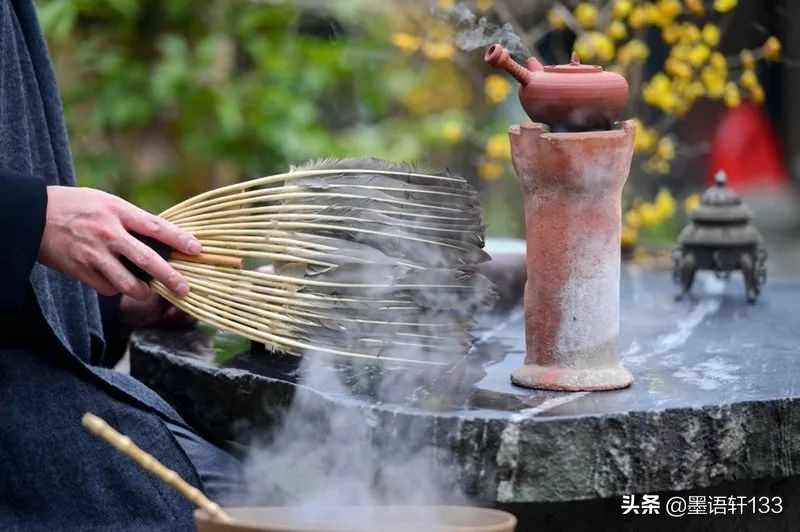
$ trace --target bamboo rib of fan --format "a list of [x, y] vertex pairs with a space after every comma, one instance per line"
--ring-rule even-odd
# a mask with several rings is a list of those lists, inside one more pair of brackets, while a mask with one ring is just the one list
[[483, 232], [478, 195], [461, 177], [426, 174], [378, 160], [369, 159], [352, 161], [324, 160], [280, 174], [220, 188], [192, 197], [163, 212], [162, 216], [200, 239], [205, 254], [230, 257], [273, 260], [275, 273], [199, 263], [180, 257], [169, 260], [190, 284], [191, 292], [184, 298], [178, 298], [157, 281], [152, 283], [157, 292], [198, 319], [293, 355], [312, 352], [376, 360], [441, 364], [447, 355], [466, 353], [475, 312], [493, 302], [492, 284], [471, 269], [488, 257], [482, 250]]
[[400, 283], [396, 284], [366, 283], [338, 283], [319, 281], [312, 279], [301, 279], [293, 277], [250, 271], [232, 269], [219, 266], [194, 263], [182, 261], [169, 261], [182, 268], [189, 270], [193, 269], [210, 271], [236, 273], [244, 277], [269, 280], [274, 280], [275, 282], [301, 286], [301, 285], [324, 287], [361, 288], [367, 290], [384, 288], [425, 290], [436, 289], [453, 289], [460, 288], [463, 286], [452, 284], [448, 285], [430, 284], [406, 284]]
[[[286, 211], [294, 212], [311, 211], [322, 211], [328, 209], [326, 205], [304, 204], [296, 204], [286, 205], [275, 205], [252, 207], [240, 207], [217, 211], [213, 213], [194, 215], [185, 217], [175, 218], [180, 220], [182, 224], [187, 225], [208, 220], [217, 221], [231, 217], [244, 216], [253, 217], [268, 213], [278, 213]], [[353, 206], [352, 210], [366, 211], [388, 215], [415, 218], [438, 221], [444, 223], [464, 222], [469, 221], [479, 223], [479, 218], [466, 218], [454, 216], [439, 216], [420, 212], [414, 213], [410, 209], [405, 212], [396, 210], [375, 208], [359, 207]]]
[[[278, 298], [258, 297], [248, 297], [247, 292], [241, 290], [231, 289], [229, 293], [225, 293], [198, 282], [198, 285], [204, 287], [206, 294], [210, 299], [221, 303], [229, 302], [233, 305], [256, 313], [265, 318], [281, 320], [283, 316], [288, 315], [287, 320], [301, 325], [316, 326], [319, 322], [298, 318], [297, 316], [314, 319], [329, 319], [330, 317], [318, 312], [292, 308], [293, 303], [288, 300], [279, 301]], [[420, 327], [420, 323], [416, 321], [394, 321], [371, 319], [358, 319], [339, 316], [336, 320], [342, 323], [354, 323], [378, 325], [386, 325], [400, 327]], [[446, 323], [426, 323], [425, 326], [433, 328], [445, 328], [451, 325]], [[435, 338], [433, 335], [418, 334], [417, 336]], [[243, 297], [234, 297], [230, 294], [239, 295]], [[392, 310], [390, 307], [383, 310]], [[255, 300], [260, 304], [254, 304]]]
[[[310, 196], [306, 187], [288, 185], [284, 187], [265, 187], [254, 190], [242, 189], [228, 196], [216, 198], [208, 198], [201, 201], [177, 205], [175, 210], [171, 209], [163, 212], [161, 216], [170, 219], [178, 219], [190, 208], [196, 213], [208, 212], [208, 208], [226, 208], [251, 202], [253, 198], [274, 201], [284, 201], [296, 197]], [[406, 194], [416, 193], [443, 196], [435, 199], [439, 201], [450, 199], [475, 199], [472, 194], [461, 194], [420, 189], [405, 189], [394, 187], [355, 187], [346, 187], [367, 190], [375, 192], [402, 192]], [[405, 205], [409, 207], [424, 207], [427, 202], [418, 200], [413, 201], [383, 198], [375, 198], [375, 200], [390, 204]], [[334, 192], [320, 193], [332, 198], [340, 197], [344, 199], [363, 199], [363, 196], [334, 190]], [[445, 203], [438, 205], [435, 209], [442, 210], [453, 209], [453, 203]], [[334, 189], [345, 188], [342, 186], [330, 186]]]
[[[176, 214], [189, 207], [218, 196], [234, 196], [239, 192], [250, 188], [279, 183], [287, 183], [291, 181], [306, 177], [352, 174], [357, 175], [364, 174], [366, 169], [370, 174], [410, 177], [429, 179], [433, 181], [449, 182], [467, 188], [466, 182], [459, 178], [409, 172], [402, 170], [387, 170], [358, 167], [352, 168], [331, 169], [315, 168], [304, 170], [294, 170], [286, 173], [254, 179], [247, 182], [225, 186], [197, 195], [182, 202], [163, 212], [161, 216], [166, 217], [172, 214]], [[328, 161], [321, 161], [316, 164], [324, 164]]]
[[285, 288], [289, 285], [281, 283], [274, 283], [266, 279], [250, 278], [244, 281], [238, 275], [216, 270], [206, 270], [198, 275], [199, 268], [192, 268], [188, 263], [176, 261], [173, 265], [186, 276], [203, 283], [209, 277], [220, 279], [223, 284], [234, 286], [239, 285], [276, 295], [283, 295], [290, 299], [286, 299], [287, 303], [303, 299], [315, 300], [306, 303], [311, 306], [322, 301], [336, 301], [340, 302], [357, 301], [367, 301], [377, 304], [391, 304], [402, 303], [402, 299], [387, 300], [351, 297], [335, 297], [327, 295], [303, 293], [291, 288]]
[[[316, 352], [367, 359], [434, 365], [438, 366], [445, 365], [446, 362], [422, 360], [412, 358], [392, 357], [386, 357], [351, 351], [340, 350], [293, 340], [252, 327], [237, 321], [236, 315], [212, 303], [207, 306], [216, 308], [216, 313], [208, 311], [204, 305], [198, 306], [184, 298], [180, 299], [158, 282], [154, 282], [154, 287], [159, 294], [170, 302], [202, 320], [221, 329], [242, 335], [247, 338], [266, 343], [283, 347], [286, 353], [298, 356], [305, 351]], [[195, 298], [201, 301], [204, 298]]]

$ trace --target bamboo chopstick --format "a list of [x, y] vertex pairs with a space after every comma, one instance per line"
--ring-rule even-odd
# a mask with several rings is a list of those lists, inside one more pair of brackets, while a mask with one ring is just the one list
[[94, 435], [104, 440], [123, 454], [135, 461], [140, 467], [176, 490], [193, 504], [209, 513], [212, 518], [219, 521], [228, 523], [233, 522], [232, 518], [216, 503], [207, 498], [201, 491], [188, 483], [175, 472], [162, 464], [151, 455], [142, 450], [128, 437], [118, 432], [102, 419], [92, 413], [85, 413], [82, 418], [82, 425]]

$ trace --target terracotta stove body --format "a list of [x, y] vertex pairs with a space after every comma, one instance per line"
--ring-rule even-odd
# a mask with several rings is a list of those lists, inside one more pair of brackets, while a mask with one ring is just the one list
[[[624, 106], [628, 88], [620, 89], [621, 76], [580, 65], [575, 54], [571, 65], [545, 67], [530, 79], [524, 73], [525, 69], [503, 54], [499, 67], [509, 70], [518, 80], [533, 79], [547, 91], [541, 96], [551, 100], [559, 98], [558, 84], [569, 88], [565, 94], [574, 106], [568, 114], [562, 105], [551, 118], [544, 107], [534, 105], [537, 97], [534, 83], [522, 84], [520, 98], [526, 111], [535, 106], [537, 113], [531, 118], [555, 124], [559, 131], [551, 133], [549, 125], [537, 122], [510, 127], [512, 161], [524, 194], [527, 243], [527, 280], [525, 291], [526, 355], [524, 365], [512, 374], [511, 379], [517, 385], [533, 388], [569, 391], [609, 390], [627, 387], [632, 383], [632, 374], [618, 362], [621, 193], [629, 172], [636, 129], [632, 121], [618, 123], [609, 129], [587, 130], [587, 126], [612, 122]], [[498, 57], [497, 47], [487, 50], [487, 63]], [[591, 88], [592, 94], [581, 94]]]

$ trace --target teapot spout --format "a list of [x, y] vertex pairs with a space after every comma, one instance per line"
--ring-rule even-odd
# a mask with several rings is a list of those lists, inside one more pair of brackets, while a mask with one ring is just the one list
[[490, 46], [487, 50], [484, 58], [486, 63], [496, 68], [504, 70], [510, 74], [523, 86], [528, 84], [531, 80], [533, 73], [512, 59], [508, 50], [499, 44], [495, 44]]

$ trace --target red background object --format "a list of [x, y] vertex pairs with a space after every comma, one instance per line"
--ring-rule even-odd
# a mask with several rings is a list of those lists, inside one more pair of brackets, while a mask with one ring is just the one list
[[726, 110], [718, 124], [712, 141], [708, 164], [707, 181], [709, 185], [713, 183], [713, 176], [719, 170], [724, 170], [728, 177], [728, 185], [738, 191], [745, 191], [757, 188], [782, 188], [788, 181], [788, 174], [782, 160], [780, 145], [773, 127], [765, 113], [763, 108], [750, 102], [746, 102], [738, 107]]

